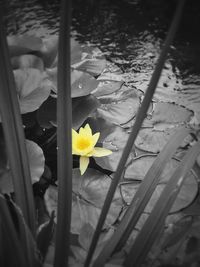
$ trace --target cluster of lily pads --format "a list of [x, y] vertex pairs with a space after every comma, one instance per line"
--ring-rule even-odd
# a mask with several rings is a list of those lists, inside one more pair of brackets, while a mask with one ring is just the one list
[[[72, 254], [70, 261], [71, 266], [83, 266], [90, 242], [114, 172], [115, 172], [123, 150], [129, 135], [130, 128], [134, 123], [134, 119], [140, 104], [143, 93], [133, 88], [129, 88], [123, 80], [123, 73], [116, 67], [106, 60], [101, 51], [92, 46], [80, 45], [76, 40], [71, 39], [71, 66], [72, 110], [73, 114], [72, 125], [76, 137], [76, 131], [82, 131], [86, 129], [92, 143], [92, 150], [96, 146], [107, 152], [107, 157], [98, 156], [96, 151], [91, 154], [87, 151], [82, 154], [77, 146], [73, 146], [74, 153], [72, 216], [71, 232], [72, 236]], [[56, 154], [56, 130], [57, 78], [57, 50], [58, 40], [57, 36], [53, 36], [48, 39], [42, 39], [31, 36], [13, 36], [8, 38], [8, 42], [18, 98], [25, 132], [31, 173], [32, 183], [40, 188], [46, 181], [48, 188], [45, 192], [44, 197], [45, 206], [49, 214], [57, 210]], [[98, 245], [97, 253], [113, 233], [115, 225], [120, 219], [145, 175], [153, 163], [156, 157], [173, 134], [180, 127], [187, 127], [186, 123], [190, 121], [193, 115], [191, 111], [174, 103], [154, 102], [149, 109], [148, 115], [140, 132], [130, 155], [121, 181], [118, 187], [105, 223], [103, 232]], [[194, 199], [198, 191], [198, 186], [195, 172], [191, 171], [174, 204], [171, 212], [175, 213], [187, 207]], [[188, 143], [184, 143], [176, 158], [172, 159], [164, 170], [161, 181], [137, 226], [136, 233], [140, 229], [162, 191], [164, 186], [175, 169]], [[9, 167], [6, 157], [5, 146], [1, 132], [0, 179], [0, 188], [3, 193], [11, 193], [13, 189]], [[124, 250], [114, 258], [113, 266], [120, 266], [129, 244], [128, 243]], [[46, 257], [45, 266], [51, 267], [54, 248], [53, 242]], [[83, 158], [86, 163], [81, 163], [85, 166], [81, 174], [78, 165], [77, 155]], [[174, 216], [168, 216], [170, 223], [182, 216], [179, 212]], [[97, 138], [92, 137], [91, 132], [100, 134]], [[97, 156], [89, 162], [87, 157]], [[38, 220], [44, 222], [43, 218]], [[169, 238], [173, 237], [169, 233]], [[108, 151], [112, 151], [111, 155]]]

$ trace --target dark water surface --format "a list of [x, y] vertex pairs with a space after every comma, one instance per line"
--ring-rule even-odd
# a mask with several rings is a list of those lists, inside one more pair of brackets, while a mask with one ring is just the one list
[[[100, 48], [109, 60], [116, 64], [123, 72], [123, 77], [127, 85], [143, 92], [145, 92], [151, 76], [173, 14], [175, 7], [176, 0], [101, 0], [97, 1], [93, 0], [73, 0], [72, 32], [80, 42], [93, 44]], [[200, 13], [200, 1], [191, 0], [186, 3], [181, 24], [163, 71], [155, 96], [155, 101], [174, 102], [194, 111], [194, 123], [199, 125], [200, 119]], [[5, 20], [7, 27], [8, 34], [32, 34], [41, 37], [46, 37], [58, 33], [59, 21], [59, 9], [60, 1], [54, 0], [11, 0], [5, 6], [6, 18]]]

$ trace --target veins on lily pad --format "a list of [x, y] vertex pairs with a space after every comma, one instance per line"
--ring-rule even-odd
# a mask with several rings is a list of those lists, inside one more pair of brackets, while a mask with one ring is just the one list
[[88, 123], [87, 125], [86, 123], [85, 127], [81, 127], [77, 133], [73, 128], [72, 131], [72, 154], [80, 156], [80, 164], [79, 162], [81, 175], [83, 175], [85, 172], [89, 164], [89, 157], [101, 157], [110, 155], [113, 151], [100, 147], [95, 147], [96, 144], [100, 136], [100, 133], [98, 132], [92, 135], [92, 131]]

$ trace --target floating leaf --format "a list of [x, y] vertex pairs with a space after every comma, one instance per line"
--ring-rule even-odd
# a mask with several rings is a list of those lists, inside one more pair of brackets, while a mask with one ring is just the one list
[[43, 73], [36, 69], [28, 68], [30, 69], [23, 69], [25, 70], [20, 69], [14, 70], [14, 74], [15, 78], [17, 92], [19, 97], [19, 101], [21, 112], [22, 113], [26, 113], [31, 112], [39, 108], [39, 107], [48, 97], [50, 93], [51, 89], [51, 82], [47, 79]]
[[177, 130], [179, 128], [175, 127], [172, 127], [174, 128], [168, 128], [162, 131], [155, 130], [154, 128], [147, 128], [141, 129], [136, 139], [135, 143], [136, 147], [137, 147], [142, 150], [154, 153], [158, 153], [159, 152], [163, 149], [165, 145], [172, 136]]
[[[109, 188], [111, 180], [108, 176], [96, 170], [92, 169], [88, 169], [86, 173], [81, 177], [79, 169], [73, 169], [73, 188], [74, 196], [73, 194], [72, 213], [72, 220], [71, 229], [72, 233], [79, 234], [81, 230], [84, 225], [89, 223], [95, 229], [105, 198], [106, 194]], [[114, 223], [118, 216], [121, 210], [122, 204], [121, 197], [119, 191], [117, 191], [114, 198], [105, 223], [105, 227], [107, 227]], [[46, 204], [48, 212], [57, 211], [57, 187], [50, 187], [46, 192], [45, 197]]]
[[42, 175], [44, 171], [45, 161], [44, 155], [42, 150], [35, 142], [28, 140], [26, 140], [26, 143], [28, 156], [30, 167], [31, 176], [32, 180], [33, 183], [39, 181], [39, 180]]
[[82, 58], [82, 54], [83, 50], [79, 42], [77, 41], [73, 38], [71, 38], [71, 64], [76, 64], [74, 63], [80, 62], [81, 58]]
[[[81, 97], [72, 99], [72, 116], [73, 114], [72, 127], [77, 130], [93, 111], [94, 112], [99, 105], [99, 101], [95, 97], [91, 95]], [[53, 123], [54, 127], [55, 126], [57, 125], [56, 118], [56, 99], [51, 97], [50, 97], [42, 104], [37, 113], [37, 118], [40, 125], [41, 126], [45, 128], [51, 128]]]
[[58, 37], [57, 35], [53, 35], [48, 38], [46, 38], [42, 40], [43, 44], [40, 50], [39, 51], [38, 55], [42, 57], [44, 64], [46, 68], [50, 68], [55, 62], [57, 58], [58, 46]]
[[159, 103], [156, 103], [155, 107], [151, 121], [153, 121], [154, 124], [161, 123], [175, 123], [188, 122], [193, 114], [192, 111], [189, 110], [184, 107], [175, 104], [169, 103], [157, 102]]
[[106, 60], [102, 59], [84, 59], [84, 60], [78, 63], [73, 65], [72, 68], [81, 71], [86, 72], [93, 76], [95, 76], [100, 75], [105, 68], [106, 66]]
[[73, 128], [77, 130], [89, 116], [90, 115], [95, 111], [100, 104], [96, 97], [92, 95], [89, 95], [85, 96], [77, 98], [73, 98], [72, 101], [72, 124]]
[[[196, 178], [193, 172], [188, 172], [188, 176], [183, 185], [173, 206], [170, 212], [175, 212], [188, 206], [194, 199], [198, 191], [198, 188]], [[128, 166], [125, 172], [125, 177], [137, 180], [142, 180], [153, 163], [155, 159], [155, 156], [144, 155], [134, 160], [130, 166]], [[163, 171], [161, 175], [160, 184], [156, 188], [145, 210], [146, 212], [150, 212], [155, 204], [161, 193], [165, 185], [168, 181], [179, 164], [179, 161], [175, 160], [176, 159], [171, 159], [167, 164]], [[139, 185], [139, 184], [135, 182], [132, 184], [126, 183], [123, 185], [121, 185], [122, 194], [125, 202], [130, 203]]]
[[41, 38], [32, 36], [24, 35], [20, 35], [16, 36], [8, 36], [7, 39], [8, 44], [11, 57], [12, 56], [16, 56], [29, 53], [35, 51], [40, 51], [38, 50], [42, 49], [43, 43]]
[[42, 59], [34, 55], [23, 55], [19, 56], [16, 56], [11, 58], [11, 62], [13, 69], [16, 69], [21, 68], [19, 69], [33, 68], [40, 69], [38, 70], [43, 71], [44, 69], [44, 65]]
[[96, 97], [100, 97], [103, 96], [108, 95], [117, 91], [120, 89], [123, 83], [124, 82], [112, 81], [100, 81], [96, 89], [92, 91], [92, 94], [96, 96]]
[[91, 225], [90, 223], [87, 223], [83, 225], [80, 231], [79, 240], [80, 245], [87, 251], [89, 248], [93, 234], [94, 234], [94, 229]]
[[124, 80], [121, 74], [122, 73], [117, 73], [107, 72], [105, 73], [104, 73], [100, 76], [98, 78], [99, 81], [113, 81], [124, 82]]
[[[52, 35], [51, 37], [44, 39], [43, 40], [43, 45], [38, 54], [42, 57], [43, 61], [44, 61], [45, 67], [49, 68], [57, 66], [58, 56], [57, 57], [58, 47], [58, 36], [56, 35]], [[80, 61], [82, 56], [82, 49], [79, 43], [73, 38], [71, 38], [71, 65]]]
[[135, 91], [124, 86], [118, 93], [114, 95], [111, 95], [104, 97], [99, 98], [101, 105], [98, 109], [97, 113], [99, 117], [102, 117], [117, 124], [123, 124], [127, 122], [131, 119], [135, 117], [137, 111], [139, 106], [139, 98]]
[[[97, 86], [98, 85], [98, 81], [93, 77], [90, 74], [83, 72], [75, 70], [72, 70], [71, 75], [71, 94], [72, 98], [75, 97], [85, 96], [90, 94]], [[52, 68], [54, 69], [49, 69], [46, 71], [50, 80], [53, 82], [54, 86], [53, 90], [56, 94], [57, 92], [57, 68]]]
[[125, 145], [128, 138], [128, 134], [126, 133], [124, 129], [116, 125], [112, 124], [105, 120], [101, 118], [93, 119], [95, 118], [90, 118], [89, 117], [88, 122], [91, 127], [93, 132], [100, 132], [100, 138], [98, 142], [104, 147], [111, 150], [113, 153], [107, 157], [95, 158], [96, 163], [102, 167], [102, 168], [107, 169], [113, 171], [117, 170], [116, 169], [121, 156]]
[[[44, 164], [45, 160], [44, 155], [42, 150], [35, 142], [28, 140], [26, 140], [26, 144], [28, 157], [30, 166], [30, 171], [31, 175], [32, 183], [38, 182], [44, 171]], [[11, 174], [10, 170], [5, 171], [1, 176], [0, 174], [0, 187], [2, 192], [4, 193], [8, 193], [13, 192], [13, 186], [12, 181]]]

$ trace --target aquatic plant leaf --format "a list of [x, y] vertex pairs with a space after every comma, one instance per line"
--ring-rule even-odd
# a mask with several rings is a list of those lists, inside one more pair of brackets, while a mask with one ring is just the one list
[[[35, 142], [28, 140], [26, 140], [26, 144], [28, 157], [29, 161], [32, 183], [38, 182], [44, 171], [44, 164], [45, 160], [44, 155], [42, 150]], [[8, 193], [13, 192], [13, 187], [11, 174], [10, 170], [6, 170], [8, 171], [2, 173], [2, 175], [0, 175], [0, 187], [2, 192], [4, 193]]]
[[37, 55], [41, 57], [44, 63], [45, 68], [49, 68], [52, 67], [53, 64], [57, 63], [58, 44], [58, 37], [57, 35], [53, 35], [48, 38], [42, 39], [43, 46], [42, 44], [42, 46], [38, 52]]
[[157, 103], [156, 103], [155, 107], [151, 121], [154, 123], [152, 124], [163, 123], [175, 123], [188, 122], [193, 114], [193, 112], [182, 106], [177, 105], [173, 103], [169, 103], [159, 102]]
[[16, 83], [16, 87], [19, 99], [20, 109], [22, 114], [30, 112], [37, 110], [40, 106], [48, 97], [50, 93], [52, 86], [51, 82], [45, 77], [44, 73], [42, 73], [38, 70], [36, 69], [30, 68], [28, 69], [23, 69], [25, 70], [20, 69], [14, 70], [15, 81]]
[[117, 73], [113, 72], [115, 73], [111, 72], [104, 72], [104, 73], [100, 75], [97, 79], [100, 81], [113, 81], [120, 82], [124, 82], [124, 79], [121, 73], [115, 72]]
[[38, 248], [43, 258], [45, 258], [46, 255], [50, 244], [51, 244], [53, 236], [55, 226], [54, 221], [54, 215], [52, 212], [50, 220], [49, 221], [41, 225], [40, 226], [39, 230], [37, 234], [36, 240], [37, 244], [37, 248]]
[[[192, 173], [191, 174], [190, 172], [188, 177], [185, 181], [172, 207], [170, 212], [176, 212], [185, 208], [190, 205], [195, 198], [198, 192], [198, 185], [196, 180]], [[124, 200], [127, 204], [130, 203], [133, 197], [139, 186], [139, 183], [133, 183], [135, 182], [131, 183], [127, 183], [120, 185], [122, 196]], [[162, 183], [157, 186], [146, 208], [145, 207], [145, 212], [150, 213], [159, 197], [161, 195], [162, 191], [164, 188], [165, 184]]]
[[92, 91], [92, 94], [96, 96], [97, 97], [99, 97], [111, 94], [119, 90], [121, 87], [123, 83], [124, 82], [114, 81], [100, 81], [96, 89]]
[[[136, 180], [143, 180], [144, 177], [156, 159], [156, 155], [143, 154], [143, 155], [136, 157], [135, 157], [132, 161], [127, 167], [125, 171], [125, 178]], [[162, 182], [167, 182], [177, 166], [178, 166], [179, 162], [177, 159], [172, 159], [166, 163], [166, 167], [163, 169], [160, 180]]]
[[84, 59], [84, 60], [76, 64], [72, 65], [72, 68], [81, 71], [86, 72], [93, 76], [97, 76], [101, 74], [102, 72], [106, 67], [106, 60], [102, 59]]
[[100, 145], [112, 151], [113, 153], [107, 157], [95, 158], [96, 163], [102, 167], [103, 168], [108, 170], [115, 171], [117, 167], [119, 161], [123, 150], [125, 145], [128, 138], [128, 135], [124, 129], [118, 126], [113, 124], [102, 118], [89, 118], [87, 121], [91, 127], [93, 132], [100, 132], [100, 138], [98, 142]]
[[71, 38], [71, 64], [74, 64], [81, 61], [82, 57], [82, 53], [83, 51], [82, 47], [78, 41], [73, 38]]
[[92, 95], [88, 95], [86, 96], [75, 98], [72, 99], [72, 125], [75, 130], [77, 130], [90, 115], [100, 106], [100, 103], [96, 97]]
[[41, 58], [34, 55], [19, 55], [21, 56], [16, 56], [11, 58], [11, 62], [13, 69], [21, 69], [32, 68], [39, 69], [41, 71], [45, 70], [44, 69], [44, 64]]
[[[199, 221], [199, 217], [186, 216], [177, 221], [168, 228], [167, 228], [162, 239], [161, 240], [154, 249], [152, 255], [159, 263], [163, 265], [169, 263], [169, 262], [173, 264], [189, 266], [192, 263], [197, 263], [199, 258], [200, 244], [200, 237], [199, 232], [200, 228]], [[158, 253], [155, 252], [159, 245], [159, 249], [160, 248]]]
[[170, 128], [165, 128], [165, 130], [157, 130], [153, 128], [147, 128], [141, 129], [136, 139], [135, 143], [136, 147], [137, 147], [142, 150], [154, 153], [157, 153], [161, 151], [165, 145], [173, 135], [178, 129], [178, 127], [171, 127], [173, 128], [168, 127]]
[[[72, 99], [72, 127], [77, 130], [93, 111], [94, 112], [99, 105], [99, 102], [96, 97], [95, 97], [91, 95], [81, 97]], [[41, 106], [37, 112], [37, 119], [41, 127], [47, 128], [51, 128], [53, 126], [51, 125], [57, 126], [56, 117], [56, 102], [57, 102], [55, 98], [49, 97]]]
[[97, 116], [102, 117], [117, 124], [122, 124], [126, 123], [130, 120], [135, 117], [137, 111], [140, 103], [139, 98], [135, 91], [132, 89], [128, 89], [127, 87], [123, 86], [120, 91], [116, 94], [115, 95], [111, 95], [99, 98], [101, 105], [98, 109], [97, 112]]
[[[190, 110], [194, 112], [194, 115], [199, 124], [200, 120], [200, 113], [199, 109], [200, 97], [198, 75], [192, 74], [194, 75], [186, 75], [185, 79], [184, 77], [180, 78], [174, 73], [172, 64], [168, 61], [167, 68], [164, 68], [159, 82], [155, 93], [155, 99], [159, 101], [168, 102], [174, 103], [178, 105], [183, 106]], [[165, 89], [164, 91], [163, 84], [167, 85], [166, 91]], [[184, 56], [183, 59], [184, 61]]]
[[[58, 60], [58, 54], [57, 56], [58, 50], [58, 36], [56, 35], [52, 35], [51, 37], [43, 39], [43, 45], [38, 54], [39, 55], [41, 56], [44, 62], [46, 68], [51, 68], [57, 66]], [[71, 64], [74, 64], [80, 61], [81, 61], [82, 53], [82, 48], [80, 44], [73, 38], [71, 38]]]
[[[71, 73], [71, 94], [72, 98], [77, 97], [85, 96], [90, 94], [97, 86], [99, 82], [92, 76], [90, 74], [76, 70], [72, 70]], [[48, 76], [51, 81], [53, 82], [54, 86], [52, 89], [56, 94], [57, 92], [57, 68], [55, 67], [56, 68], [46, 70]]]
[[37, 117], [38, 123], [39, 123], [41, 127], [46, 128], [51, 128], [52, 126], [51, 122], [54, 122], [52, 123], [56, 124], [56, 104], [57, 100], [55, 98], [51, 97], [49, 97], [40, 107], [37, 111]]
[[92, 237], [94, 232], [94, 228], [92, 227], [90, 223], [87, 223], [83, 225], [80, 231], [80, 233], [78, 239], [81, 246], [87, 251], [89, 248]]
[[[86, 173], [81, 177], [79, 169], [73, 169], [73, 192], [74, 192], [72, 204], [72, 217], [71, 232], [75, 234], [79, 234], [81, 230], [84, 225], [89, 223], [94, 229], [97, 223], [100, 212], [104, 202], [107, 191], [110, 185], [111, 179], [106, 175], [94, 169], [88, 169]], [[119, 191], [117, 191], [114, 198], [104, 227], [108, 227], [115, 222], [118, 217], [121, 210], [122, 204], [121, 197]], [[48, 212], [52, 212], [53, 210], [57, 210], [57, 187], [49, 187], [45, 194], [45, 201], [47, 208]]]
[[38, 37], [25, 35], [20, 35], [16, 36], [8, 36], [7, 39], [9, 50], [11, 56], [16, 56], [29, 53], [29, 52], [38, 51], [42, 49], [43, 45], [42, 39]]

